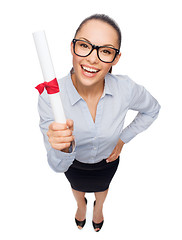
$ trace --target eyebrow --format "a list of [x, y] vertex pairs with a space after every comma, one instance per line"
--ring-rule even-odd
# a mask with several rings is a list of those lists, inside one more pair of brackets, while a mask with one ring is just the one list
[[[111, 44], [106, 44], [101, 46], [105, 47], [106, 47], [106, 46], [115, 48], [116, 47]], [[83, 37], [81, 37], [80, 40], [82, 39], [90, 43], [91, 44], [92, 44], [89, 40]], [[94, 44], [93, 43], [93, 45], [94, 45]]]

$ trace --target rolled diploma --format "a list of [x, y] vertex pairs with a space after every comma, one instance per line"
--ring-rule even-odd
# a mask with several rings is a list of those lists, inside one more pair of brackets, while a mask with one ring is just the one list
[[[46, 38], [45, 32], [44, 31], [40, 31], [38, 32], [34, 32], [33, 35], [36, 47], [39, 60], [43, 75], [44, 79], [44, 81], [48, 82], [54, 79], [55, 79], [55, 72], [54, 70], [52, 61]], [[49, 96], [50, 101], [54, 116], [56, 122], [61, 123], [66, 123], [66, 120], [59, 92], [58, 93], [50, 94], [48, 94]]]

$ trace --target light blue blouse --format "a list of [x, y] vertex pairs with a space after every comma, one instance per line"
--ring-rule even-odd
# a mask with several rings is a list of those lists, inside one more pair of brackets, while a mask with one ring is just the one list
[[[58, 80], [58, 82], [60, 89], [60, 94], [65, 113], [67, 119], [72, 119], [74, 122], [74, 137], [75, 135], [76, 148], [68, 154], [61, 151], [53, 149], [48, 142], [47, 132], [50, 124], [54, 119], [49, 100], [48, 95], [45, 90], [39, 97], [38, 108], [40, 116], [40, 128], [42, 133], [43, 133], [45, 146], [47, 151], [48, 163], [53, 170], [57, 172], [65, 172], [76, 158], [80, 162], [93, 164], [109, 157], [118, 142], [119, 138], [124, 142], [127, 143], [139, 133], [147, 129], [154, 121], [157, 117], [160, 109], [160, 106], [156, 99], [142, 86], [137, 84], [127, 76], [107, 74], [105, 78], [105, 83], [104, 90], [97, 107], [95, 123], [94, 122], [88, 108], [87, 104], [79, 94], [73, 84], [71, 78], [71, 72], [65, 77]], [[124, 130], [123, 127], [125, 117], [129, 109], [138, 111], [138, 113], [133, 121]]]

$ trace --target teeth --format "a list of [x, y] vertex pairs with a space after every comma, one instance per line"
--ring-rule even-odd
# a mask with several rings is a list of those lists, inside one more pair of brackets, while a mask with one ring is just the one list
[[82, 66], [83, 69], [89, 72], [95, 73], [99, 71], [88, 67]]

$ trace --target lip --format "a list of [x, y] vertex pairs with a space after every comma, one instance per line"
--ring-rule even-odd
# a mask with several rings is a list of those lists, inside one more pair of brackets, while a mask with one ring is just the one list
[[[96, 76], [100, 70], [101, 69], [96, 68], [92, 66], [82, 64], [81, 67], [82, 74], [87, 77], [91, 78]], [[96, 70], [98, 72], [88, 72], [83, 69], [83, 66], [89, 68]]]

